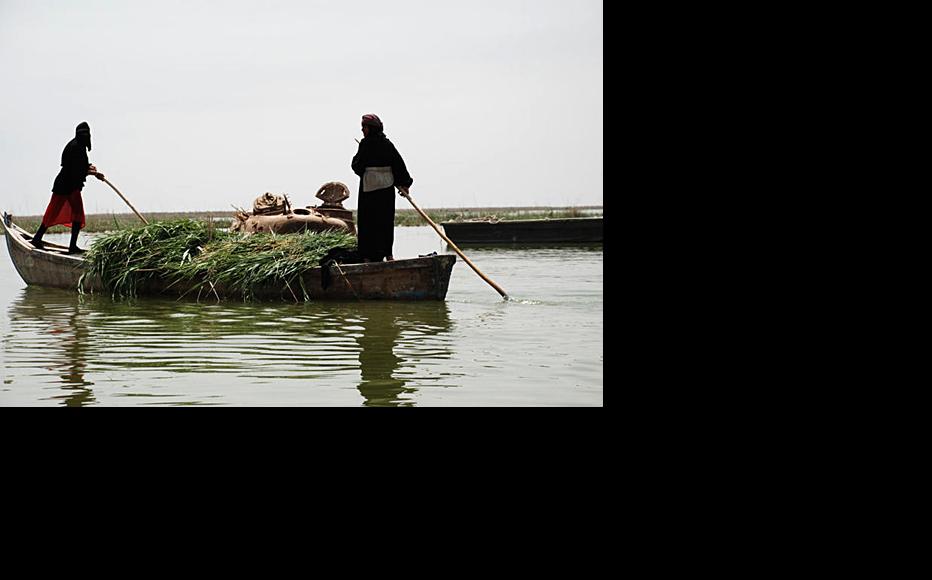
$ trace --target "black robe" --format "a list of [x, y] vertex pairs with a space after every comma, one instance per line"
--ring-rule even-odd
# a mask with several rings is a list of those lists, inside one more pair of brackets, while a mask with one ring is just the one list
[[54, 182], [52, 190], [53, 194], [68, 195], [77, 190], [83, 189], [85, 182], [89, 165], [85, 144], [78, 136], [66, 144], [62, 154], [61, 169]]
[[394, 146], [383, 133], [371, 133], [360, 142], [358, 150], [352, 161], [351, 168], [361, 179], [367, 167], [378, 167], [391, 166], [394, 180], [394, 186], [367, 192], [363, 192], [363, 180], [360, 179], [357, 215], [358, 251], [362, 258], [378, 261], [392, 255], [394, 226], [395, 186], [410, 187], [413, 182], [400, 155]]

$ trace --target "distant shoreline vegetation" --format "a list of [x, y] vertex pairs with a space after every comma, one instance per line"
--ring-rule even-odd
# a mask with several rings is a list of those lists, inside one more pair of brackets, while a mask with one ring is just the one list
[[[575, 206], [573, 207], [505, 207], [432, 209], [422, 208], [427, 215], [436, 223], [447, 221], [460, 221], [476, 219], [510, 220], [515, 219], [555, 219], [599, 216], [603, 215], [603, 206]], [[212, 223], [214, 227], [227, 228], [235, 213], [231, 211], [201, 211], [197, 212], [141, 212], [149, 222], [182, 219], [189, 219], [200, 222]], [[141, 222], [135, 214], [127, 213], [87, 214], [84, 232], [93, 233], [118, 231], [139, 226]], [[398, 208], [395, 212], [395, 226], [418, 226], [427, 225], [421, 216], [412, 208]], [[42, 215], [26, 216], [14, 216], [16, 224], [28, 231], [35, 231], [41, 222]], [[49, 233], [65, 233], [71, 230], [63, 226], [56, 226], [49, 229]], [[5, 233], [5, 229], [0, 224], [0, 232]], [[357, 212], [353, 210], [354, 221]]]

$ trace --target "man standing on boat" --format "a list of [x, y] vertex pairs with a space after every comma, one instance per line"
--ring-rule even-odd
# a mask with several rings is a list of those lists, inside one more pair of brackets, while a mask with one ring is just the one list
[[398, 188], [406, 194], [413, 182], [399, 153], [383, 132], [383, 125], [379, 117], [373, 114], [362, 115], [361, 125], [364, 136], [354, 157], [351, 166], [354, 172], [361, 177], [359, 191], [357, 216], [358, 252], [363, 260], [369, 262], [380, 262], [384, 259], [393, 261], [394, 212], [395, 208], [394, 187]]
[[73, 255], [85, 252], [77, 246], [78, 233], [85, 225], [85, 216], [81, 194], [87, 175], [94, 175], [103, 181], [104, 177], [88, 160], [87, 151], [91, 150], [91, 138], [89, 126], [85, 121], [76, 126], [76, 137], [66, 144], [62, 154], [61, 169], [54, 182], [52, 190], [52, 196], [44, 215], [42, 221], [31, 242], [34, 247], [41, 249], [45, 247], [42, 238], [49, 227], [71, 224], [71, 238], [68, 252]]

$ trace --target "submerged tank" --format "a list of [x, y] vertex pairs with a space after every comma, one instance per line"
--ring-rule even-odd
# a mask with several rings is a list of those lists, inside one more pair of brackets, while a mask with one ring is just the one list
[[307, 231], [324, 231], [331, 230], [342, 231], [356, 235], [356, 231], [352, 211], [343, 207], [342, 202], [350, 196], [348, 187], [340, 182], [328, 182], [321, 186], [315, 196], [324, 202], [318, 206], [307, 206], [303, 208], [292, 208], [287, 196], [266, 192], [255, 199], [252, 212], [237, 211], [231, 223], [230, 231], [247, 233], [272, 232], [279, 234], [295, 233]]

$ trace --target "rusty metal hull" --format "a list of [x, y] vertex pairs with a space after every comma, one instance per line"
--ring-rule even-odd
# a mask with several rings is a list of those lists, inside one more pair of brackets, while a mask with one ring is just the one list
[[[304, 293], [311, 300], [331, 299], [338, 300], [444, 300], [456, 256], [451, 254], [439, 255], [375, 263], [331, 265], [329, 269], [331, 282], [327, 289], [322, 288], [321, 268], [313, 269], [303, 276], [301, 282], [290, 287], [272, 286], [256, 289], [254, 296], [259, 299], [292, 301], [304, 299]], [[83, 257], [66, 254], [67, 248], [48, 243], [45, 250], [38, 250], [29, 243], [31, 235], [4, 216], [7, 247], [15, 268], [25, 282], [30, 285], [76, 290], [81, 277], [85, 272]], [[163, 284], [155, 282], [142, 289], [141, 294], [197, 297], [242, 298], [241, 293], [229, 290], [219, 285], [197, 291], [188, 286]], [[98, 279], [87, 276], [81, 287], [86, 292], [105, 292], [103, 286]]]
[[280, 234], [297, 233], [308, 231], [341, 231], [356, 235], [355, 223], [351, 220], [347, 220], [318, 213], [290, 213], [283, 215], [250, 215], [246, 220], [239, 222], [235, 217], [231, 225], [231, 230], [249, 233], [272, 232]]

